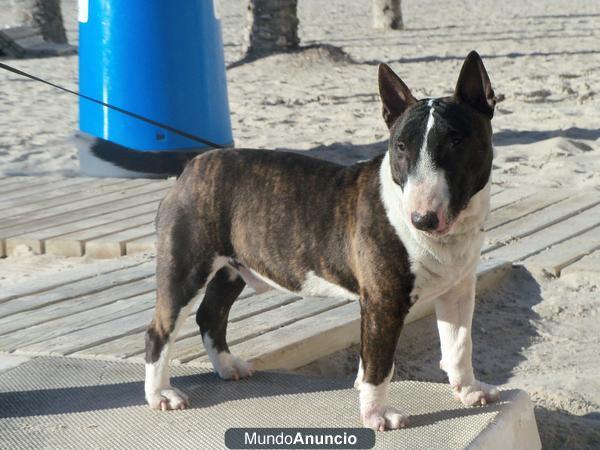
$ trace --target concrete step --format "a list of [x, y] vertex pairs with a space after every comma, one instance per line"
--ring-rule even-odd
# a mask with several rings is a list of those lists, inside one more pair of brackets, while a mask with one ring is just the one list
[[[310, 428], [361, 428], [358, 412], [358, 393], [352, 386], [353, 379], [315, 377], [289, 373], [258, 372], [250, 379], [234, 382], [220, 380], [210, 369], [186, 366], [174, 367], [173, 385], [190, 394], [191, 408], [184, 411], [156, 412], [146, 405], [143, 396], [144, 364], [64, 358], [41, 357], [12, 364], [0, 358], [0, 428], [2, 432], [0, 446], [4, 448], [209, 448], [213, 449], [224, 448], [224, 437], [226, 430], [233, 427], [252, 428]], [[395, 431], [375, 433], [375, 449], [540, 449], [541, 445], [531, 403], [526, 393], [519, 390], [504, 390], [499, 403], [475, 408], [464, 407], [454, 399], [450, 387], [445, 384], [406, 381], [392, 383], [390, 397], [393, 405], [411, 415], [409, 427]]]

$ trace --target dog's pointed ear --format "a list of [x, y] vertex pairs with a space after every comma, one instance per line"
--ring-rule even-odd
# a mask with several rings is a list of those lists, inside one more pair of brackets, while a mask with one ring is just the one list
[[496, 102], [496, 98], [487, 73], [480, 56], [476, 51], [471, 51], [466, 58], [463, 64], [458, 80], [455, 91], [455, 97], [460, 101], [470, 105], [491, 118], [493, 115]]
[[383, 117], [389, 129], [398, 117], [411, 105], [417, 102], [407, 86], [392, 70], [387, 64], [380, 64], [378, 74], [379, 91], [383, 106]]

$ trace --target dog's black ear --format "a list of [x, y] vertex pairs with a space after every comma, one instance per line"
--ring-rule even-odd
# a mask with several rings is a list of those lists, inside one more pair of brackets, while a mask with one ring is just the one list
[[417, 102], [407, 86], [392, 70], [387, 64], [379, 64], [378, 80], [380, 96], [383, 104], [383, 117], [389, 129], [398, 117], [411, 105]]
[[496, 102], [496, 98], [487, 73], [480, 56], [476, 51], [471, 51], [466, 58], [463, 64], [458, 80], [455, 91], [455, 97], [460, 101], [468, 104], [490, 117], [493, 117]]

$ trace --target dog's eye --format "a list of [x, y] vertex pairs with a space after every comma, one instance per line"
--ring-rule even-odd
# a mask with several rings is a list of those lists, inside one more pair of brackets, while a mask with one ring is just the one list
[[397, 150], [401, 151], [402, 152], [406, 151], [406, 145], [403, 143], [405, 142], [397, 141], [395, 146]]
[[462, 138], [458, 137], [456, 137], [451, 140], [450, 145], [453, 148], [457, 147], [462, 142]]

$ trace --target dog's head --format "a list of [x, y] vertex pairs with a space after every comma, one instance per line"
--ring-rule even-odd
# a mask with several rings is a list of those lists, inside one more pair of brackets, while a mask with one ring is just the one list
[[488, 75], [479, 55], [473, 51], [468, 55], [463, 64], [453, 96], [440, 98], [417, 100], [404, 83], [387, 65], [381, 64], [379, 68], [379, 88], [383, 106], [383, 116], [390, 131], [390, 136], [388, 152], [393, 181], [400, 187], [403, 207], [408, 219], [416, 229], [429, 233], [442, 235], [447, 233], [474, 195], [486, 186], [490, 176], [493, 156], [491, 120], [494, 112], [495, 98]]

